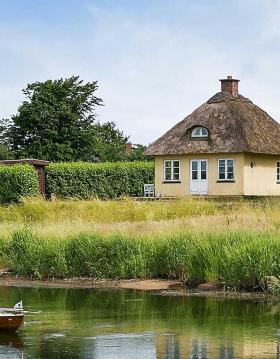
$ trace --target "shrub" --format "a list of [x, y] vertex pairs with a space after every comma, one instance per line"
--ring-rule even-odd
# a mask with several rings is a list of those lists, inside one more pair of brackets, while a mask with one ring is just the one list
[[39, 194], [38, 184], [38, 180], [36, 170], [32, 166], [28, 165], [13, 165], [15, 166], [0, 165], [0, 203], [18, 202], [22, 197], [28, 197], [35, 196]]
[[153, 163], [147, 162], [119, 162], [115, 163], [62, 163], [50, 164], [47, 168], [47, 173], [46, 182], [48, 195], [52, 193], [59, 197], [64, 198], [75, 197], [87, 199], [92, 197], [107, 198], [114, 198], [125, 195], [132, 196], [139, 196], [143, 194], [143, 187], [144, 183], [153, 183], [154, 173], [154, 167]]

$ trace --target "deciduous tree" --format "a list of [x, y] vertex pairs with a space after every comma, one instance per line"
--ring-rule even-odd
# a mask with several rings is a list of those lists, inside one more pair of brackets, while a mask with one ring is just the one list
[[95, 107], [102, 104], [102, 100], [94, 95], [97, 89], [97, 82], [83, 83], [76, 75], [67, 79], [51, 80], [30, 84], [22, 91], [27, 98], [18, 109], [18, 113], [11, 118], [6, 132], [12, 150], [16, 157], [26, 157], [41, 158], [54, 161], [63, 161], [76, 160], [83, 156], [83, 152], [88, 150], [91, 144], [88, 134], [94, 125], [94, 116], [93, 111]]

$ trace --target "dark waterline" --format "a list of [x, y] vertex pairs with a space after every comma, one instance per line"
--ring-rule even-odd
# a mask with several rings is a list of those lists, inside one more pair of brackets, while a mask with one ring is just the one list
[[246, 358], [280, 358], [280, 304], [262, 301], [226, 300], [219, 300], [211, 298], [203, 298], [164, 296], [150, 293], [127, 291], [113, 291], [85, 289], [16, 288], [1, 287], [0, 306], [9, 306], [22, 299], [28, 311], [24, 325], [16, 335], [0, 334], [0, 358], [50, 358], [137, 359], [179, 359], [183, 358], [200, 359], [212, 358], [219, 359]]

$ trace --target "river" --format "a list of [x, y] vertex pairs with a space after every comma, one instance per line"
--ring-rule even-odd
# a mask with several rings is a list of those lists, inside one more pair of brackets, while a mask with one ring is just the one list
[[72, 289], [0, 287], [0, 306], [10, 306], [22, 299], [27, 312], [24, 325], [16, 335], [0, 334], [0, 358], [54, 358], [131, 359], [179, 359], [183, 358], [191, 359], [280, 358], [280, 303], [262, 300], [243, 300], [231, 299], [223, 300], [211, 298], [175, 296], [162, 296], [156, 293], [135, 291], [90, 289]]

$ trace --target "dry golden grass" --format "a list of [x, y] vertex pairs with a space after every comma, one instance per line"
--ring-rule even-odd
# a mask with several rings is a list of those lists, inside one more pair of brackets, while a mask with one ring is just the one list
[[240, 200], [232, 201], [220, 201], [197, 199], [183, 199], [171, 201], [140, 202], [126, 198], [118, 201], [104, 201], [96, 200], [86, 201], [78, 200], [49, 202], [38, 199], [34, 200], [25, 200], [20, 204], [0, 207], [0, 229], [1, 237], [8, 237], [17, 229], [30, 228], [33, 232], [45, 237], [65, 237], [83, 232], [91, 232], [103, 234], [119, 233], [131, 236], [141, 234], [172, 234], [187, 230], [194, 232], [231, 232], [242, 231], [279, 233], [280, 225], [280, 201], [274, 199], [253, 201]]

